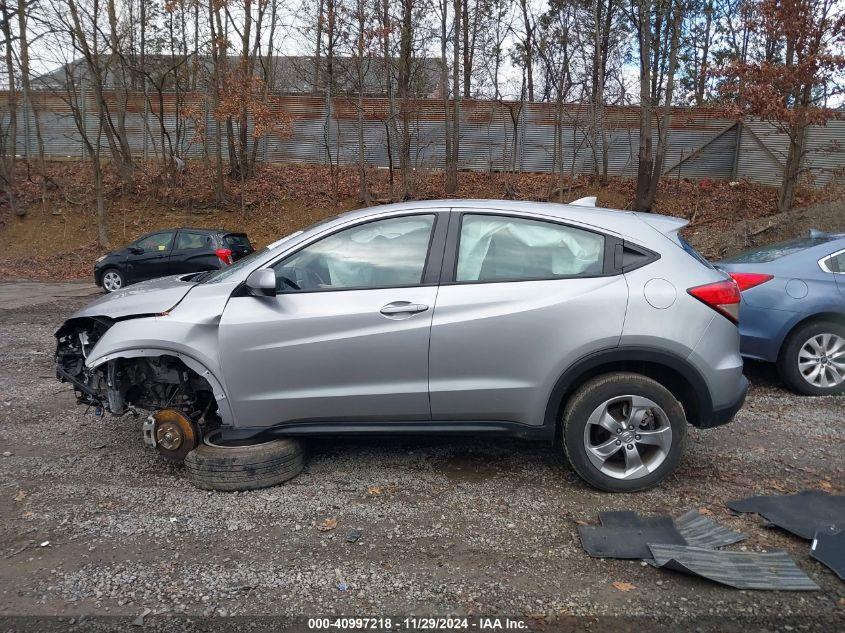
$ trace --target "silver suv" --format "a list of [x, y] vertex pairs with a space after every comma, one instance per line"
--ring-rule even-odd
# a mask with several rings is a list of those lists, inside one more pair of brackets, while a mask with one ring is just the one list
[[676, 218], [595, 208], [593, 198], [567, 205], [485, 200], [411, 202], [354, 211], [295, 233], [222, 270], [146, 281], [103, 297], [72, 316], [58, 331], [57, 376], [73, 384], [78, 401], [118, 415], [139, 409], [155, 412], [145, 427], [147, 442], [166, 454], [182, 458], [205, 433], [233, 443], [277, 437], [352, 434], [422, 434], [506, 435], [560, 443], [577, 473], [592, 485], [607, 491], [634, 491], [652, 486], [674, 472], [682, 452], [688, 422], [704, 429], [729, 422], [744, 400], [748, 383], [742, 374], [737, 318], [740, 296], [736, 283], [703, 260], [677, 233], [687, 222]]

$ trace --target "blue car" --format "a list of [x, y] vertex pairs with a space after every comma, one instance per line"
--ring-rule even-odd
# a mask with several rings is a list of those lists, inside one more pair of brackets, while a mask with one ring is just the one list
[[782, 380], [793, 390], [806, 395], [831, 395], [845, 392], [845, 234], [831, 234], [811, 230], [809, 236], [746, 251], [716, 264], [735, 279], [742, 293], [739, 323], [742, 355], [747, 358], [776, 363]]

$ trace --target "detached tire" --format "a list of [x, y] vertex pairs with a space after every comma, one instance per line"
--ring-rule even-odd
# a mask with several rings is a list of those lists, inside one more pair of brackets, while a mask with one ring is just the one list
[[303, 470], [304, 460], [301, 442], [291, 439], [276, 439], [258, 443], [248, 444], [241, 442], [222, 443], [219, 439], [219, 433], [213, 433], [203, 439], [203, 443], [186, 455], [184, 463], [188, 480], [196, 487], [205, 490], [230, 491], [240, 491], [260, 489], [280, 484], [296, 476]]
[[563, 447], [570, 464], [579, 476], [592, 486], [608, 492], [635, 492], [653, 487], [671, 475], [678, 466], [685, 443], [687, 423], [683, 407], [669, 390], [656, 381], [640, 374], [619, 372], [602, 375], [585, 383], [570, 398], [563, 412]]

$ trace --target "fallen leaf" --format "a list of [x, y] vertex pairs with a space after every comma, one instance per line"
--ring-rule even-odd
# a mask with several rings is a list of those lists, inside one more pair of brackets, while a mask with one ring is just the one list
[[367, 494], [371, 496], [376, 496], [380, 495], [383, 491], [383, 488], [378, 486], [372, 486], [367, 489]]
[[335, 529], [337, 527], [338, 523], [337, 519], [333, 518], [326, 518], [322, 523], [317, 525], [317, 529], [322, 532], [330, 531]]
[[20, 502], [24, 499], [25, 499], [28, 493], [27, 492], [23, 490], [19, 490], [14, 497], [14, 501], [16, 502]]
[[821, 480], [819, 483], [819, 487], [823, 490], [827, 491], [831, 491], [833, 490], [833, 486], [829, 481], [825, 480]]
[[636, 588], [636, 586], [630, 583], [621, 581], [615, 582], [611, 585], [619, 591], [624, 592], [632, 591], [631, 590]]
[[712, 511], [705, 507], [701, 507], [700, 509], [699, 507], [698, 513], [701, 515], [712, 515], [713, 513]]
[[576, 520], [575, 523], [579, 525], [589, 525], [591, 524], [587, 521], [583, 520]]

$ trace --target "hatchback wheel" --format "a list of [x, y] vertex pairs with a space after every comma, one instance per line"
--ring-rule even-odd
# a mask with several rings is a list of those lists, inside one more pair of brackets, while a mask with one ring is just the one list
[[109, 293], [116, 291], [124, 287], [125, 281], [122, 274], [116, 268], [110, 268], [105, 271], [102, 277], [102, 284], [105, 291]]
[[831, 322], [816, 322], [803, 325], [790, 335], [783, 347], [778, 362], [778, 368], [782, 379], [793, 390], [806, 395], [831, 395], [845, 392], [845, 326]]
[[303, 470], [304, 461], [301, 443], [293, 439], [279, 439], [264, 441], [223, 441], [218, 432], [213, 432], [203, 438], [203, 443], [187, 454], [184, 463], [188, 479], [196, 487], [207, 490], [232, 491], [252, 490], [274, 486], [295, 477]]
[[686, 419], [682, 406], [668, 390], [656, 381], [642, 375], [630, 373], [612, 373], [593, 379], [579, 388], [565, 407], [563, 418], [563, 442], [565, 452], [574, 470], [587, 482], [600, 489], [612, 492], [632, 492], [652, 487], [666, 478], [675, 470], [680, 460], [686, 435]]

